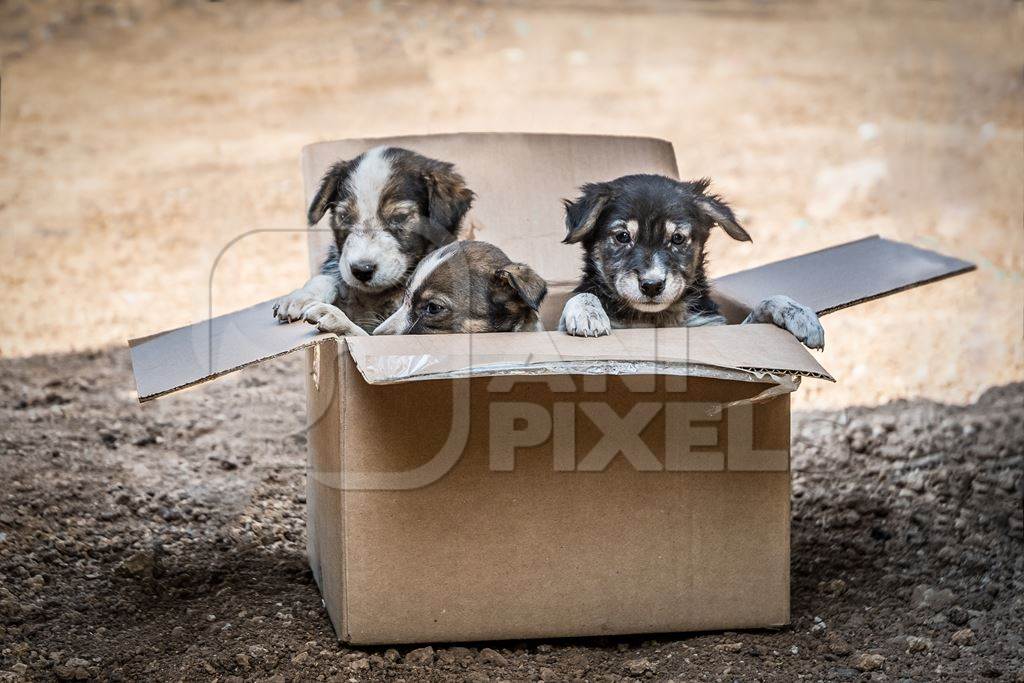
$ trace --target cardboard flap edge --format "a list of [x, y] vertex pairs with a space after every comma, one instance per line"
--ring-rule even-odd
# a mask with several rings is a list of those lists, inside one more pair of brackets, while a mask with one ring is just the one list
[[358, 371], [368, 384], [393, 384], [414, 381], [454, 379], [482, 376], [524, 376], [581, 374], [644, 375], [665, 374], [713, 377], [725, 380], [774, 382], [773, 376], [794, 375], [836, 381], [791, 334], [772, 325], [733, 325], [696, 328], [675, 328], [614, 330], [607, 337], [583, 339], [556, 332], [465, 334], [386, 337], [358, 337], [348, 339], [348, 347]]
[[206, 382], [255, 364], [319, 343], [336, 335], [318, 332], [315, 328], [303, 322], [279, 324], [272, 314], [273, 301], [267, 301], [238, 311], [171, 330], [128, 340], [133, 373], [139, 402], [144, 403]]
[[768, 296], [781, 294], [788, 296], [822, 315], [975, 270], [975, 264], [925, 248], [872, 235], [867, 237], [715, 278], [714, 285], [715, 296], [734, 308], [733, 317], [743, 311], [748, 312]]

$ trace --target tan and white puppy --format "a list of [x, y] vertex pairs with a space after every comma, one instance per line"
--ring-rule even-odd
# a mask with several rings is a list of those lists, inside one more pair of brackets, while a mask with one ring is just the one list
[[528, 265], [512, 262], [497, 246], [481, 241], [461, 241], [443, 247], [426, 256], [410, 278], [399, 308], [372, 333], [379, 335], [450, 333], [538, 331], [543, 329], [539, 318], [538, 309], [547, 292], [546, 282]]
[[305, 320], [323, 331], [344, 335], [366, 335], [399, 306], [407, 279], [424, 256], [456, 239], [463, 218], [475, 197], [451, 164], [425, 157], [414, 152], [396, 147], [376, 147], [353, 159], [336, 163], [326, 174], [308, 212], [309, 226], [314, 226], [329, 212], [333, 239], [320, 274], [274, 304], [273, 314], [282, 322]]

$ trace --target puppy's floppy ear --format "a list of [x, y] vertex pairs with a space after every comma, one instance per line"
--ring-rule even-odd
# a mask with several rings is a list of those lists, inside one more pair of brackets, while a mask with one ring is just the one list
[[710, 179], [705, 178], [691, 183], [681, 183], [688, 187], [697, 195], [696, 202], [699, 209], [707, 218], [721, 226], [729, 236], [736, 240], [752, 242], [752, 238], [739, 223], [728, 204], [718, 195], [705, 193], [710, 184]]
[[466, 185], [464, 178], [454, 170], [454, 164], [434, 161], [423, 173], [428, 195], [428, 212], [430, 220], [441, 226], [453, 237], [457, 235], [463, 218], [471, 206], [476, 195]]
[[547, 292], [547, 282], [542, 278], [528, 265], [520, 263], [510, 263], [495, 272], [493, 280], [494, 284], [507, 290], [531, 309], [537, 311]]
[[342, 186], [347, 179], [352, 169], [352, 161], [340, 161], [333, 165], [324, 176], [320, 186], [309, 207], [307, 217], [309, 226], [317, 224], [322, 218], [330, 206], [340, 198], [340, 191]]
[[612, 186], [608, 183], [589, 183], [581, 186], [582, 195], [574, 200], [563, 200], [566, 214], [566, 234], [562, 242], [568, 244], [577, 243], [593, 230], [601, 213], [612, 196]]

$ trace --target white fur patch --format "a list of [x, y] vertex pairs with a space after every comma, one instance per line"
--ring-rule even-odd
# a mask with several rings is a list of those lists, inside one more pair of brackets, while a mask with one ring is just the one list
[[405, 333], [408, 321], [409, 307], [408, 301], [404, 301], [402, 305], [383, 322], [374, 329], [372, 335], [397, 335]]
[[610, 320], [599, 299], [593, 294], [583, 293], [574, 296], [568, 300], [563, 310], [559, 323], [559, 329], [573, 336], [595, 337], [607, 335], [611, 330]]
[[368, 151], [364, 154], [357, 167], [349, 176], [347, 180], [347, 185], [353, 200], [358, 219], [362, 221], [370, 220], [376, 216], [382, 193], [392, 172], [391, 162], [383, 155], [387, 147], [379, 146]]
[[656, 313], [664, 310], [675, 302], [670, 301], [662, 303], [653, 303], [631, 302], [629, 303], [630, 307], [638, 311], [648, 313]]
[[319, 303], [311, 306], [303, 311], [303, 318], [311, 324], [316, 325], [321, 332], [327, 332], [339, 335], [366, 336], [367, 334], [363, 329], [354, 324], [342, 310], [330, 304]]
[[318, 275], [313, 277], [302, 287], [279, 299], [275, 304], [273, 308], [274, 315], [282, 322], [292, 322], [302, 318], [304, 310], [316, 303], [331, 304], [338, 295], [337, 285], [332, 277], [324, 275]]
[[775, 295], [764, 300], [755, 307], [743, 322], [748, 323], [771, 323], [788, 331], [808, 347], [823, 350], [824, 346], [824, 331], [815, 312], [785, 295]]
[[[366, 152], [346, 182], [356, 220], [345, 240], [339, 260], [339, 272], [345, 283], [354, 289], [373, 292], [390, 288], [399, 283], [409, 267], [408, 259], [402, 252], [398, 240], [381, 225], [378, 213], [382, 194], [387, 185], [393, 170], [389, 159], [384, 156], [387, 147], [379, 146]], [[352, 266], [361, 262], [371, 264], [375, 269], [373, 277], [367, 282], [360, 281], [352, 274]]]
[[458, 247], [458, 243], [455, 242], [434, 251], [427, 255], [419, 264], [413, 274], [408, 285], [407, 290], [408, 296], [418, 290], [434, 271], [439, 266], [453, 255]]

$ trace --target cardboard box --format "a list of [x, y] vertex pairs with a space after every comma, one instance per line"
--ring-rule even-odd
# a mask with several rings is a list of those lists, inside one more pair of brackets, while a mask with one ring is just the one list
[[[802, 377], [833, 378], [789, 333], [769, 325], [616, 331], [601, 339], [577, 339], [556, 332], [426, 336], [336, 338], [303, 323], [277, 325], [266, 302], [233, 314], [130, 342], [139, 398], [145, 401], [305, 346], [309, 426], [308, 473], [308, 547], [311, 566], [340, 639], [360, 644], [462, 641], [781, 626], [789, 620], [790, 396]], [[579, 270], [579, 249], [559, 244], [564, 228], [560, 201], [583, 183], [641, 171], [677, 176], [671, 144], [653, 139], [553, 135], [469, 134], [322, 143], [304, 148], [302, 159], [307, 200], [328, 164], [386, 142], [455, 162], [479, 197], [463, 236], [492, 241], [515, 259], [530, 262], [552, 285], [542, 316], [552, 330]], [[717, 295], [730, 321], [739, 321], [753, 305], [769, 294], [786, 294], [824, 313], [971, 269], [970, 263], [873, 237], [717, 279]], [[329, 233], [314, 230], [310, 242], [311, 267], [318, 268]], [[282, 293], [299, 283], [281, 283]]]

